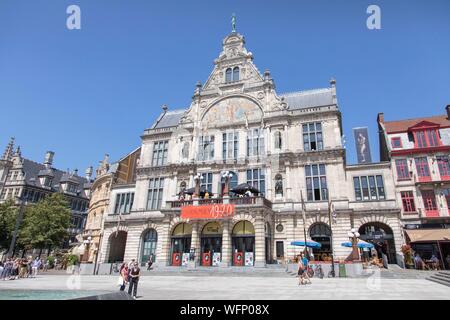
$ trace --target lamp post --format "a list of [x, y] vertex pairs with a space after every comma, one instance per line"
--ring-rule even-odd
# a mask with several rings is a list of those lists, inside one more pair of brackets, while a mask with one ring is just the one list
[[19, 213], [16, 219], [15, 229], [13, 235], [8, 252], [7, 257], [10, 258], [14, 255], [15, 248], [18, 234], [20, 226], [22, 222], [24, 213], [25, 205], [23, 198], [20, 196], [21, 197], [16, 197], [19, 202]]
[[357, 245], [358, 241], [358, 239], [360, 236], [359, 232], [354, 228], [352, 228], [348, 233], [348, 235], [352, 243], [352, 252], [346, 260], [348, 261], [352, 261], [359, 260], [360, 258], [358, 249]]
[[87, 253], [87, 260], [83, 255], [83, 260], [86, 261], [90, 260], [89, 259], [89, 253], [90, 245], [93, 243], [91, 235], [89, 235], [87, 239], [83, 241], [83, 245], [84, 244], [86, 248], [85, 249], [85, 253]]
[[199, 173], [197, 173], [194, 177], [195, 186], [193, 198], [198, 198], [200, 194], [200, 183], [203, 178], [201, 174]]
[[229, 183], [232, 177], [233, 177], [233, 173], [232, 173], [229, 171], [225, 171], [222, 173], [222, 177], [224, 180], [225, 184], [223, 194], [224, 197], [227, 197], [229, 194]]

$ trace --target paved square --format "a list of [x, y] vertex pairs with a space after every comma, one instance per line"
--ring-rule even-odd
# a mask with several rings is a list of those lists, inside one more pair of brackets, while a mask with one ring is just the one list
[[[274, 275], [222, 274], [156, 273], [148, 273], [140, 279], [138, 290], [138, 299], [179, 299], [194, 300], [201, 299], [210, 300], [214, 299], [235, 300], [247, 299], [251, 300], [258, 299], [286, 299], [291, 300], [307, 298], [321, 300], [331, 299], [346, 300], [351, 299], [388, 300], [399, 299], [403, 300], [420, 299], [450, 299], [450, 288], [424, 279], [413, 278], [391, 278], [381, 277], [359, 278], [312, 279], [312, 285], [298, 286], [297, 278], [286, 275]], [[8, 290], [50, 290], [54, 295], [56, 290], [69, 290], [106, 293], [118, 290], [117, 281], [118, 276], [89, 276], [53, 275], [43, 274], [34, 279], [24, 279], [9, 281], [0, 281], [0, 295], [0, 299], [8, 299], [1, 292], [12, 292]], [[68, 295], [62, 295], [58, 297], [57, 293], [52, 299], [66, 299]]]

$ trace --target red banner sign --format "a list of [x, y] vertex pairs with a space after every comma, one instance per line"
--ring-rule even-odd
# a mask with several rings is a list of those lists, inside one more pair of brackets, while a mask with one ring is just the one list
[[214, 205], [191, 206], [185, 206], [181, 208], [181, 218], [186, 219], [221, 219], [228, 218], [234, 216], [235, 210], [235, 206], [232, 204], [212, 204]]

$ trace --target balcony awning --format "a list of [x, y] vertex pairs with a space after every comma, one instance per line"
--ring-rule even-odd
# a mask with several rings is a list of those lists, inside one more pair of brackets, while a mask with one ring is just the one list
[[410, 240], [410, 242], [422, 242], [445, 241], [450, 241], [450, 229], [418, 229], [416, 230], [405, 230], [407, 235]]

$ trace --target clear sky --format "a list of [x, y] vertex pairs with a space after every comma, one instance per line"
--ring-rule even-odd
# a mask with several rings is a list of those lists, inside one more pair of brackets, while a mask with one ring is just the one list
[[[162, 103], [173, 109], [189, 107], [197, 80], [205, 82], [221, 49], [222, 40], [231, 30], [231, 16], [234, 11], [237, 16], [237, 31], [246, 37], [247, 49], [253, 53], [258, 70], [270, 69], [279, 93], [325, 87], [329, 86], [329, 78], [336, 77], [338, 100], [343, 116], [344, 133], [347, 137], [348, 163], [356, 163], [352, 127], [369, 126], [373, 160], [379, 159], [376, 117], [378, 112], [384, 112], [387, 120], [443, 114], [445, 105], [450, 104], [450, 0], [415, 1], [411, 0], [297, 1], [222, 0], [159, 1], [137, 0], [0, 0], [0, 153], [11, 136], [15, 136], [24, 156], [36, 161], [43, 161], [45, 150], [55, 151], [55, 166], [62, 169], [77, 168], [82, 172], [89, 165], [96, 166], [106, 152], [116, 160], [140, 145], [140, 136], [155, 120], [160, 113]], [[68, 30], [66, 26], [66, 8], [73, 3], [81, 7], [81, 30]], [[372, 3], [381, 7], [381, 30], [369, 30], [366, 26], [367, 8]]]

